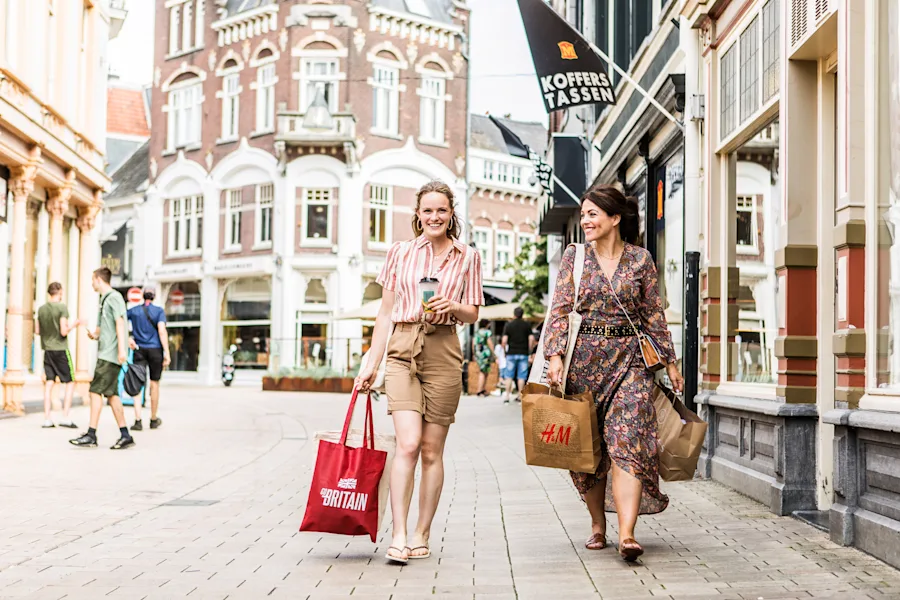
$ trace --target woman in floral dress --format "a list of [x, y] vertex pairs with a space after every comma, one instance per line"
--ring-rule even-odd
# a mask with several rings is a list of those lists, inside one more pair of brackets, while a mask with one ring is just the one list
[[[567, 393], [593, 392], [604, 442], [601, 464], [595, 474], [571, 473], [575, 485], [586, 503], [592, 518], [592, 534], [585, 544], [588, 549], [600, 550], [606, 547], [606, 511], [618, 513], [620, 554], [627, 560], [635, 560], [644, 550], [633, 538], [638, 514], [653, 514], [665, 510], [669, 499], [660, 491], [658, 480], [657, 424], [653, 400], [654, 376], [644, 365], [638, 339], [621, 307], [627, 309], [632, 322], [655, 342], [667, 367], [668, 375], [677, 391], [681, 391], [683, 380], [675, 363], [676, 357], [662, 307], [655, 264], [648, 251], [635, 245], [639, 232], [637, 203], [611, 186], [599, 186], [588, 191], [582, 199], [581, 222], [587, 244], [577, 312], [583, 316], [583, 322], [565, 384]], [[568, 335], [568, 314], [573, 310], [575, 246], [570, 246], [564, 253], [553, 298], [544, 351], [549, 360], [548, 380], [552, 385], [562, 385], [563, 357]]]

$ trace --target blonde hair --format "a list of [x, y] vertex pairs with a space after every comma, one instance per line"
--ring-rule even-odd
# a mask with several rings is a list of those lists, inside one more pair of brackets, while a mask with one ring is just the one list
[[450, 187], [442, 181], [438, 180], [432, 180], [421, 187], [416, 194], [416, 201], [415, 212], [412, 218], [412, 227], [416, 237], [422, 235], [424, 229], [418, 215], [421, 205], [421, 201], [424, 196], [429, 193], [438, 193], [444, 195], [448, 200], [452, 213], [450, 221], [447, 230], [447, 237], [451, 239], [458, 239], [461, 234], [462, 227], [456, 212], [456, 206], [454, 203], [454, 195]]

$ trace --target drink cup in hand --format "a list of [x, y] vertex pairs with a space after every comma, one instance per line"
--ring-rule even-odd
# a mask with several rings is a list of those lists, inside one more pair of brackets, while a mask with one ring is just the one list
[[425, 312], [434, 312], [427, 307], [432, 298], [437, 294], [439, 281], [437, 279], [427, 277], [420, 280], [419, 285], [422, 302]]

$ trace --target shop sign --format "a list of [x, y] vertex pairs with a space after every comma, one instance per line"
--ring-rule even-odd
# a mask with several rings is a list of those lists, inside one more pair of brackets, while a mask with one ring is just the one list
[[156, 267], [151, 270], [150, 274], [150, 278], [158, 280], [171, 280], [176, 281], [194, 279], [199, 279], [203, 276], [200, 263], [191, 263], [189, 264], [180, 264]]
[[612, 84], [607, 74], [604, 62], [593, 50], [581, 34], [560, 15], [542, 0], [518, 0], [519, 7], [546, 110], [550, 112], [589, 104], [616, 104], [616, 99]]
[[113, 235], [113, 236], [102, 244], [101, 249], [101, 266], [108, 268], [113, 276], [129, 279], [129, 274], [123, 272], [123, 268], [127, 233], [127, 225], [123, 224]]
[[248, 259], [236, 259], [224, 261], [218, 261], [212, 265], [211, 271], [214, 275], [221, 276], [259, 274], [270, 274], [273, 270], [273, 258], [270, 256], [262, 256]]

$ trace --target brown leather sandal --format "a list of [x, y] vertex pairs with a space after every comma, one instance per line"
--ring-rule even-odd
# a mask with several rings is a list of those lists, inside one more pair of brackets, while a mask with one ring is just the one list
[[607, 546], [606, 539], [604, 534], [594, 533], [586, 540], [585, 544], [585, 548], [589, 550], [604, 550]]
[[627, 562], [633, 562], [644, 553], [644, 549], [640, 545], [634, 538], [626, 538], [619, 543], [619, 552], [622, 558]]

